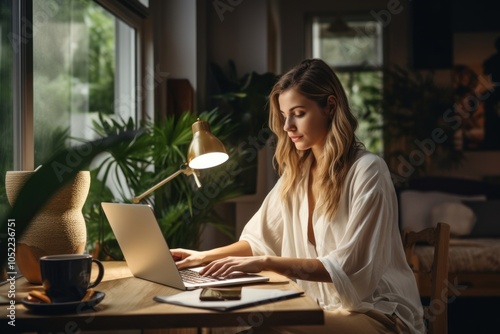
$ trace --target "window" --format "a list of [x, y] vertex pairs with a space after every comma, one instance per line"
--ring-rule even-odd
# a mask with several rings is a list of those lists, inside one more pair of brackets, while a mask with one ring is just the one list
[[379, 21], [361, 18], [348, 19], [338, 16], [316, 16], [311, 19], [311, 43], [312, 57], [324, 59], [337, 73], [347, 93], [353, 113], [357, 116], [359, 123], [357, 135], [362, 142], [373, 152], [382, 153], [382, 143], [380, 107], [382, 91], [382, 67], [383, 63], [382, 44], [382, 27]]
[[[0, 168], [3, 176], [6, 171], [14, 169], [14, 130], [13, 93], [13, 72], [14, 58], [13, 49], [9, 40], [9, 36], [12, 36], [12, 4], [11, 0], [0, 0], [0, 94], [0, 135], [2, 139], [0, 141]], [[8, 203], [5, 193], [5, 178], [0, 179], [0, 212], [7, 209]]]
[[[90, 124], [99, 112], [118, 117], [140, 119], [152, 114], [152, 93], [144, 89], [152, 86], [154, 78], [150, 73], [152, 57], [150, 20], [148, 20], [148, 1], [130, 0], [74, 0], [70, 1], [52, 0], [0, 0], [0, 129], [2, 133], [0, 144], [0, 169], [2, 176], [9, 170], [31, 170], [50, 156], [57, 148], [73, 144], [73, 138], [91, 139], [95, 136]], [[6, 209], [5, 186], [3, 177], [0, 183], [0, 213]]]
[[118, 115], [126, 119], [130, 117], [136, 119], [136, 109], [133, 103], [136, 99], [134, 88], [135, 84], [134, 71], [135, 63], [134, 46], [135, 33], [132, 28], [98, 4], [88, 1], [73, 1], [57, 2], [57, 8], [50, 8], [47, 1], [33, 1], [33, 26], [37, 28], [33, 41], [33, 106], [35, 146], [35, 166], [41, 164], [61, 145], [67, 145], [69, 138], [93, 139], [92, 120], [97, 119], [99, 112], [109, 115]]

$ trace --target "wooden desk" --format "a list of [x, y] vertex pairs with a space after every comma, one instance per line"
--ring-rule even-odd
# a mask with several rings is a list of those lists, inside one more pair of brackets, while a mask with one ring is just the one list
[[[106, 296], [95, 308], [81, 313], [73, 314], [47, 316], [32, 314], [22, 305], [21, 300], [33, 289], [40, 289], [41, 286], [32, 285], [22, 278], [16, 282], [15, 291], [16, 306], [15, 311], [15, 328], [9, 325], [7, 298], [9, 287], [9, 283], [0, 287], [0, 295], [4, 302], [1, 306], [0, 317], [1, 333], [9, 332], [34, 331], [61, 333], [77, 333], [81, 330], [110, 330], [176, 328], [239, 327], [251, 325], [311, 325], [323, 323], [323, 310], [309, 297], [305, 296], [242, 309], [229, 312], [222, 312], [177, 306], [154, 301], [153, 297], [157, 295], [172, 295], [182, 291], [133, 277], [128, 268], [124, 262], [103, 262], [105, 266], [105, 277], [95, 290], [105, 292]], [[301, 290], [294, 282], [285, 280], [282, 276], [266, 272], [271, 278], [271, 283], [259, 284], [252, 287]]]

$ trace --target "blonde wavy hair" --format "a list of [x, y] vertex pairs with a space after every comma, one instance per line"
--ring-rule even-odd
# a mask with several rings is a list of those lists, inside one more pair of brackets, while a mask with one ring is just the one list
[[284, 118], [282, 117], [278, 99], [280, 94], [293, 88], [306, 97], [316, 102], [321, 109], [326, 107], [330, 96], [334, 96], [333, 114], [330, 120], [330, 130], [327, 136], [323, 155], [317, 163], [317, 170], [320, 176], [320, 196], [318, 200], [318, 211], [325, 213], [330, 219], [335, 216], [342, 193], [343, 185], [348, 171], [358, 150], [363, 147], [354, 134], [359, 123], [351, 112], [345, 92], [336, 74], [325, 62], [319, 59], [306, 59], [282, 76], [274, 86], [270, 94], [270, 105], [269, 124], [271, 129], [277, 137], [275, 160], [277, 170], [282, 179], [281, 195], [284, 200], [290, 191], [295, 191], [301, 178], [302, 164], [308, 159], [314, 159], [311, 149], [303, 151], [297, 150], [284, 129]]

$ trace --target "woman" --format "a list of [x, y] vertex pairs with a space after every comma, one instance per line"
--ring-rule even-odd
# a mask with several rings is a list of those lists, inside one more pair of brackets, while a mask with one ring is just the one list
[[294, 279], [308, 295], [317, 300], [325, 311], [325, 326], [313, 326], [275, 327], [272, 331], [296, 333], [424, 333], [422, 309], [413, 274], [406, 262], [398, 229], [396, 197], [388, 168], [381, 158], [364, 150], [355, 137], [357, 122], [350, 110], [345, 93], [337, 77], [330, 67], [321, 60], [311, 59], [302, 62], [279, 79], [270, 95], [270, 127], [277, 137], [276, 158], [280, 179], [263, 202], [261, 207], [244, 228], [239, 241], [231, 245], [202, 252], [180, 249], [172, 250], [179, 268], [208, 263], [202, 274], [216, 276], [226, 276], [233, 271], [256, 272], [271, 270]]

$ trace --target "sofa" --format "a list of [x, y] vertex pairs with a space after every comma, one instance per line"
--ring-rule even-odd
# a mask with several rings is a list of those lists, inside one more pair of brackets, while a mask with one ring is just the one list
[[[413, 230], [417, 231], [434, 225], [438, 222], [449, 223], [451, 235], [449, 253], [449, 291], [451, 296], [500, 296], [500, 183], [449, 177], [424, 177], [412, 179], [406, 187], [397, 189], [401, 230]], [[428, 246], [418, 246], [416, 252], [418, 265], [425, 270], [429, 268], [432, 262], [432, 248]], [[422, 296], [428, 296], [430, 292], [430, 286], [419, 282], [419, 289]]]

